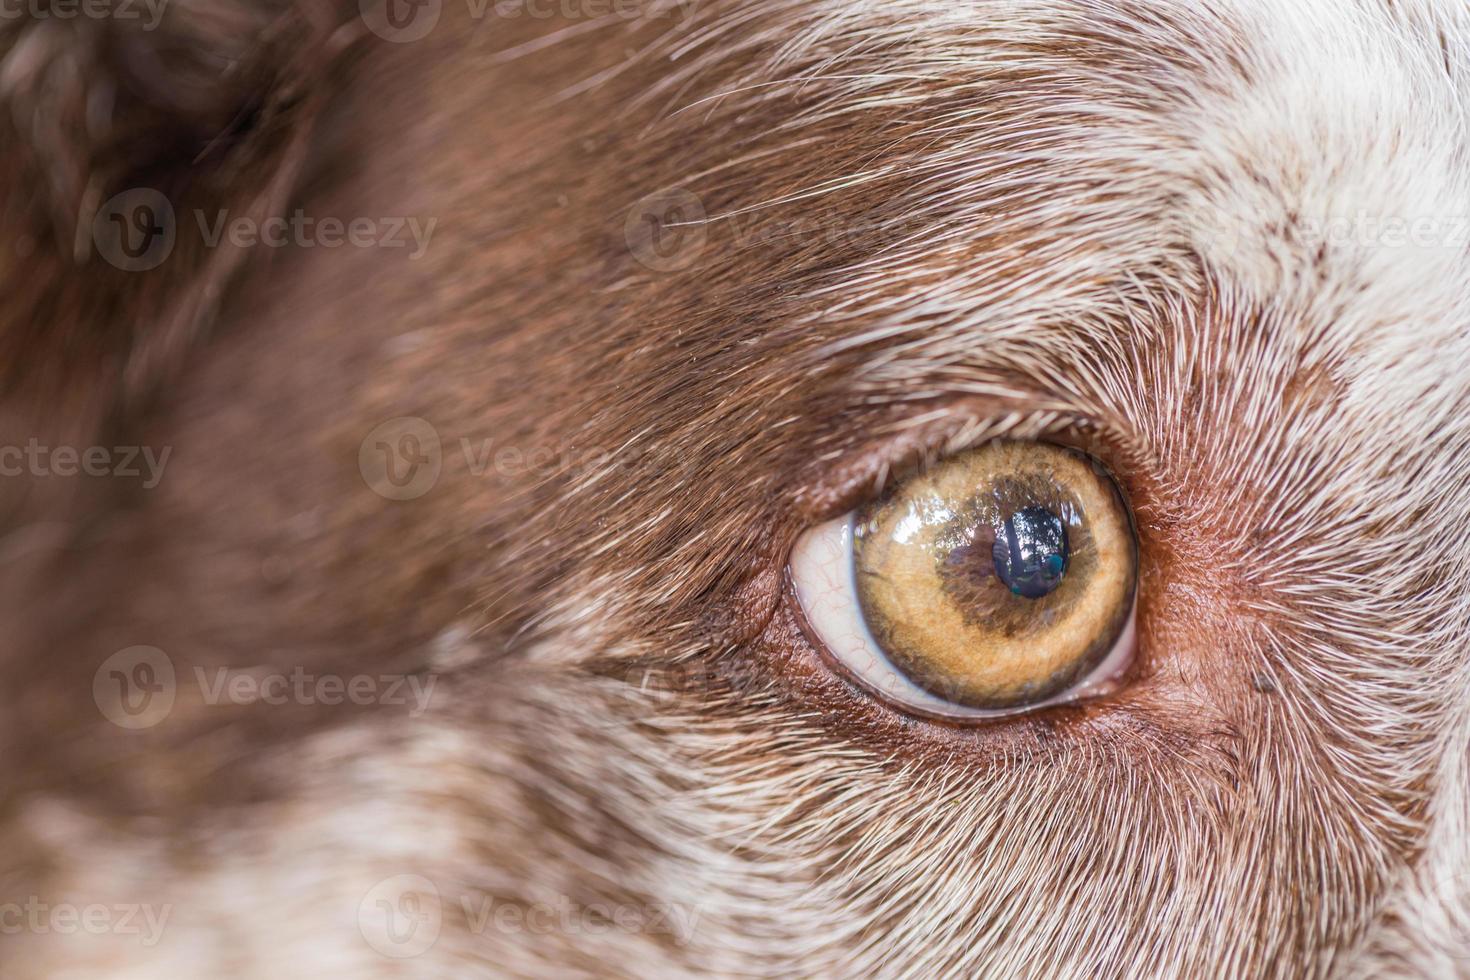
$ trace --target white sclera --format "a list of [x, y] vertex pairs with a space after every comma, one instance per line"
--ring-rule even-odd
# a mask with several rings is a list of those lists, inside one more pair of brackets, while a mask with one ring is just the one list
[[829, 656], [856, 683], [905, 712], [953, 720], [994, 718], [1025, 713], [1044, 707], [1076, 701], [1107, 692], [1131, 662], [1135, 643], [1136, 604], [1112, 649], [1086, 678], [1055, 697], [1035, 704], [1002, 709], [981, 709], [948, 701], [915, 684], [887, 657], [868, 629], [859, 604], [854, 576], [853, 547], [853, 513], [806, 530], [792, 552], [789, 566], [800, 607], [810, 630]]

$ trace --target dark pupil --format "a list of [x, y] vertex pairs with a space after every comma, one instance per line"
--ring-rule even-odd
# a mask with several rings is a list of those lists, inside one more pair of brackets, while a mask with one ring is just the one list
[[1031, 599], [1043, 597], [1053, 591], [1060, 583], [1067, 568], [1069, 553], [1066, 529], [1061, 519], [1042, 506], [1029, 506], [1013, 514], [1005, 520], [997, 535], [992, 551], [996, 574], [1012, 593]]

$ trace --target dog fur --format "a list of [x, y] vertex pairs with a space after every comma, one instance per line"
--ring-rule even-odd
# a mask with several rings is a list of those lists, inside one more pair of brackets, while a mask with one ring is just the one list
[[[161, 940], [20, 930], [0, 944], [4, 976], [1470, 976], [1470, 568], [1459, 545], [1470, 532], [1470, 257], [1455, 222], [1470, 215], [1470, 9], [1450, 0], [984, 0], [955, 4], [822, 0], [643, 4], [635, 17], [538, 17], [448, 3], [427, 38], [395, 45], [371, 33], [354, 4], [201, 2], [171, 8], [153, 36], [110, 22], [12, 22], [0, 67], [14, 165], [4, 180], [4, 441], [172, 447], [170, 469], [154, 489], [125, 481], [6, 480], [6, 623], [4, 896], [170, 909]], [[1112, 469], [1132, 503], [1140, 541], [1139, 654], [1123, 691], [1100, 701], [966, 730], [905, 718], [832, 677], [797, 625], [782, 566], [801, 529], [841, 513], [908, 465], [1000, 435], [1079, 440]], [[172, 256], [152, 273], [110, 269], [78, 230], [113, 192], [159, 188], [179, 211], [437, 218], [427, 251], [208, 248], [185, 218]], [[295, 670], [434, 678], [430, 708], [207, 703], [193, 676]], [[122, 731], [98, 714], [92, 677], [110, 654], [138, 643], [165, 650], [181, 679], [174, 711], [154, 728]], [[420, 499], [384, 500], [358, 472], [359, 447], [377, 424], [424, 418], [441, 438], [443, 474]], [[362, 932], [360, 909], [386, 886], [437, 908], [438, 940], [411, 958], [385, 955]], [[483, 905], [669, 912], [663, 927], [485, 928]], [[699, 202], [676, 262], [649, 261], [633, 218], [680, 190]], [[472, 465], [479, 448], [513, 453], [488, 470]], [[1432, 229], [1406, 242], [1393, 221]]]

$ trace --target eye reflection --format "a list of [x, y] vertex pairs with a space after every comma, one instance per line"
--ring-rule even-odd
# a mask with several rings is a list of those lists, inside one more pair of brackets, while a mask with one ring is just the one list
[[1002, 528], [1003, 536], [998, 536], [992, 547], [992, 556], [996, 574], [1012, 593], [1030, 599], [1042, 598], [1056, 589], [1066, 571], [1069, 557], [1069, 545], [1065, 526], [1061, 518], [1044, 507], [1032, 505], [1018, 511], [1005, 520]]

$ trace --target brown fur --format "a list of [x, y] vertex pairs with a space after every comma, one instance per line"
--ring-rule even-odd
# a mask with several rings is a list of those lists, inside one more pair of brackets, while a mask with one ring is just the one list
[[[452, 3], [428, 39], [395, 46], [364, 32], [352, 9], [232, 5], [182, 10], [163, 37], [14, 29], [1, 70], [17, 158], [2, 201], [11, 240], [3, 330], [6, 440], [172, 446], [174, 462], [155, 490], [113, 482], [6, 485], [6, 677], [6, 893], [173, 904], [175, 917], [155, 950], [103, 943], [68, 952], [43, 935], [11, 941], [7, 975], [40, 975], [58, 964], [228, 974], [447, 975], [1328, 975], [1396, 942], [1385, 918], [1429, 846], [1450, 731], [1464, 706], [1464, 562], [1425, 550], [1425, 519], [1456, 541], [1470, 523], [1463, 384], [1406, 355], [1374, 359], [1401, 310], [1335, 300], [1341, 261], [1293, 252], [1257, 280], [1199, 242], [1169, 166], [1197, 148], [1182, 119], [1267, 77], [1242, 23], [1176, 6], [1045, 4], [969, 24], [878, 7], [718, 4], [625, 22], [471, 21]], [[1118, 697], [966, 730], [912, 719], [854, 692], [825, 669], [796, 625], [782, 565], [802, 528], [840, 513], [906, 465], [999, 433], [1081, 442], [1119, 473], [1139, 523], [1141, 654]], [[138, 184], [162, 188], [180, 209], [437, 216], [438, 231], [422, 260], [381, 249], [210, 251], [181, 220], [179, 248], [155, 273], [121, 273], [76, 248], [76, 214]], [[217, 667], [436, 676], [433, 710], [211, 705], [184, 694], [163, 725], [122, 732], [97, 714], [91, 678], [109, 654], [137, 643], [166, 650], [180, 674]], [[382, 959], [357, 936], [352, 915], [375, 880], [424, 875], [447, 897], [698, 907], [694, 939], [645, 932], [474, 932], [451, 901], [440, 942], [416, 960]], [[429, 419], [444, 443], [442, 477], [422, 499], [388, 502], [365, 486], [356, 454], [372, 427], [401, 415]], [[628, 211], [664, 188], [693, 188], [712, 220], [693, 265], [650, 270], [624, 235]], [[548, 455], [545, 464], [473, 474], [459, 440]], [[1421, 406], [1406, 421], [1362, 394], [1380, 359], [1401, 366], [1388, 400]], [[96, 137], [82, 120], [99, 78], [115, 86], [114, 130]], [[175, 53], [139, 76], [137, 45]], [[1234, 173], [1197, 178], [1208, 189], [1252, 184]]]

